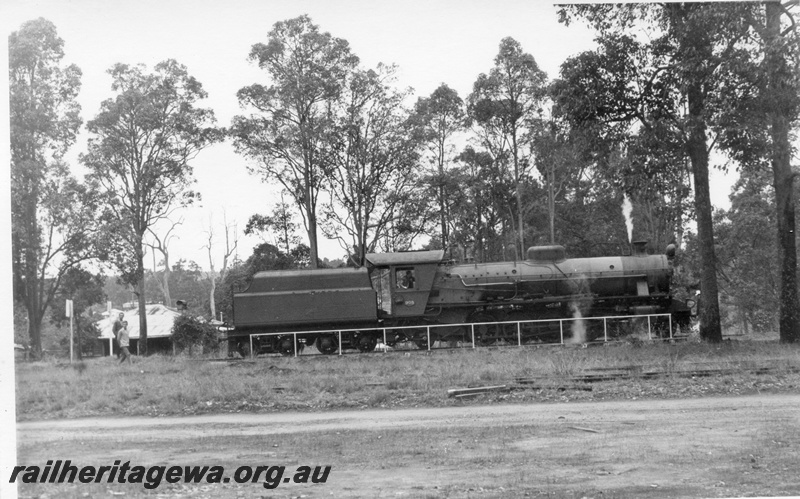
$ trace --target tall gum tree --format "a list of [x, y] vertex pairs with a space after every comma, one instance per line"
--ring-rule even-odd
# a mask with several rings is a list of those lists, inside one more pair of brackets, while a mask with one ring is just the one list
[[366, 254], [375, 251], [378, 244], [397, 217], [412, 211], [409, 195], [417, 183], [415, 172], [418, 162], [420, 148], [409, 119], [410, 112], [403, 104], [410, 91], [394, 89], [396, 67], [380, 65], [376, 70], [354, 71], [350, 75], [335, 113], [335, 124], [328, 140], [328, 148], [326, 176], [332, 200], [325, 208], [326, 232], [344, 242], [353, 263], [360, 266], [366, 265]]
[[447, 189], [446, 166], [452, 163], [455, 156], [455, 146], [450, 142], [453, 136], [464, 129], [466, 116], [463, 101], [455, 90], [443, 83], [428, 97], [418, 99], [415, 105], [413, 119], [418, 128], [421, 138], [426, 145], [429, 159], [435, 170], [430, 177], [430, 183], [435, 189], [439, 210], [442, 249], [447, 250], [449, 243], [449, 235], [452, 216], [449, 209], [454, 201], [453, 197], [456, 193]]
[[203, 148], [221, 138], [221, 132], [214, 125], [214, 115], [212, 110], [196, 107], [197, 102], [207, 96], [201, 84], [187, 72], [186, 67], [173, 60], [167, 60], [156, 65], [151, 73], [142, 65], [115, 64], [109, 72], [113, 79], [112, 88], [117, 97], [103, 101], [99, 114], [87, 126], [90, 136], [87, 152], [80, 158], [90, 171], [90, 177], [100, 185], [105, 197], [105, 217], [104, 246], [111, 250], [111, 259], [120, 271], [123, 281], [134, 286], [140, 312], [139, 353], [147, 355], [147, 326], [145, 308], [145, 236], [151, 227], [168, 216], [174, 206], [189, 203], [196, 195], [189, 188], [193, 181], [191, 161]]
[[742, 66], [738, 79], [730, 83], [731, 91], [740, 95], [739, 104], [733, 111], [720, 140], [745, 169], [772, 169], [776, 205], [777, 257], [780, 278], [779, 325], [781, 342], [791, 343], [800, 341], [800, 303], [798, 297], [797, 264], [795, 175], [791, 163], [792, 157], [791, 134], [800, 117], [800, 40], [792, 10], [797, 8], [797, 2], [765, 2], [761, 4], [751, 4], [744, 17], [754, 33], [750, 49], [753, 55], [751, 64]]
[[524, 152], [530, 125], [537, 115], [546, 93], [547, 76], [539, 67], [532, 55], [524, 52], [519, 42], [509, 37], [502, 40], [493, 67], [488, 74], [480, 74], [473, 85], [473, 92], [468, 97], [467, 113], [471, 121], [480, 127], [482, 144], [498, 159], [509, 161], [515, 189], [517, 227], [518, 255], [524, 254], [524, 222], [523, 179], [530, 165], [528, 155]]
[[[778, 241], [781, 282], [780, 301], [780, 341], [788, 343], [800, 342], [800, 303], [798, 299], [796, 229], [795, 217], [796, 205], [794, 194], [794, 180], [796, 175], [791, 166], [791, 149], [789, 137], [792, 122], [796, 122], [800, 114], [800, 77], [797, 62], [798, 39], [794, 19], [790, 19], [791, 28], [782, 28], [781, 17], [789, 12], [777, 2], [766, 2], [765, 7], [765, 21], [763, 42], [765, 50], [764, 69], [767, 76], [766, 101], [771, 143], [770, 160], [773, 171], [773, 180], [776, 198]], [[790, 62], [792, 52], [795, 59]]]
[[234, 117], [230, 132], [237, 151], [256, 163], [249, 171], [261, 176], [265, 181], [277, 181], [290, 193], [303, 218], [311, 251], [311, 267], [316, 269], [318, 262], [318, 201], [325, 181], [324, 170], [326, 166], [324, 160], [325, 139], [333, 124], [328, 109], [341, 95], [343, 83], [358, 64], [358, 58], [351, 53], [348, 42], [321, 31], [306, 15], [276, 23], [269, 33], [267, 42], [253, 45], [249, 58], [266, 72], [269, 80], [268, 85], [254, 84], [240, 89], [237, 95], [241, 107], [254, 109], [256, 113]]
[[[746, 55], [736, 49], [747, 33], [743, 14], [744, 4], [669, 4], [642, 4], [575, 6], [561, 11], [562, 20], [568, 22], [574, 15], [584, 19], [599, 32], [598, 41], [610, 64], [593, 66], [589, 72], [573, 80], [579, 87], [601, 81], [610, 81], [609, 89], [598, 92], [585, 92], [581, 120], [605, 123], [606, 128], [627, 128], [629, 133], [634, 125], [654, 129], [656, 122], [673, 137], [677, 137], [683, 154], [689, 159], [694, 183], [694, 210], [696, 216], [701, 267], [700, 334], [707, 341], [722, 341], [709, 180], [709, 156], [717, 137], [710, 134], [731, 104], [732, 95], [720, 91], [727, 77]], [[628, 34], [643, 29], [650, 34], [643, 42]], [[640, 67], [629, 62], [636, 58], [644, 62]]]
[[81, 72], [75, 65], [62, 66], [64, 41], [58, 36], [56, 28], [50, 21], [40, 18], [25, 23], [9, 36], [9, 68], [11, 173], [12, 258], [14, 299], [24, 304], [28, 318], [28, 333], [32, 355], [37, 359], [42, 354], [41, 335], [42, 319], [68, 272], [93, 256], [94, 222], [96, 205], [91, 186], [77, 182], [62, 158], [74, 141], [81, 122], [76, 98], [80, 88]]

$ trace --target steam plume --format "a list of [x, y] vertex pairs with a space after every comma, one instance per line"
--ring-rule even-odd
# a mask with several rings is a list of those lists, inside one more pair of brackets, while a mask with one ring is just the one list
[[574, 302], [569, 305], [573, 312], [572, 331], [572, 336], [570, 342], [576, 344], [585, 344], [587, 339], [585, 322], [582, 316], [579, 305]]
[[625, 221], [627, 227], [628, 237], [628, 243], [632, 242], [633, 220], [631, 216], [632, 212], [632, 204], [626, 193], [624, 194], [624, 198], [622, 206], [622, 211]]

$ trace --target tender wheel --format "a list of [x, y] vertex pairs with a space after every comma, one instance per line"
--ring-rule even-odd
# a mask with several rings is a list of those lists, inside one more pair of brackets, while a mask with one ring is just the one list
[[374, 351], [377, 344], [377, 337], [371, 334], [360, 334], [357, 339], [356, 345], [358, 350], [363, 353], [371, 352]]
[[[291, 356], [295, 354], [295, 345], [292, 336], [283, 336], [278, 338], [276, 342], [275, 349], [281, 354], [285, 356]], [[302, 346], [298, 343], [296, 346], [298, 354], [300, 353]]]
[[322, 335], [317, 338], [317, 348], [322, 354], [329, 355], [336, 353], [338, 347], [338, 343], [336, 337], [332, 335]]

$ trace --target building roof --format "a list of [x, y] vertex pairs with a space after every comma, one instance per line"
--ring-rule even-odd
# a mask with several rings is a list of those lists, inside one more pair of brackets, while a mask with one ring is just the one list
[[[148, 338], [165, 337], [171, 336], [172, 329], [175, 317], [181, 315], [178, 312], [161, 304], [149, 304], [145, 306], [147, 317], [147, 326]], [[95, 323], [101, 332], [100, 338], [108, 339], [114, 337], [112, 330], [114, 322], [120, 312], [124, 313], [124, 318], [128, 323], [129, 338], [134, 339], [139, 339], [139, 312], [138, 308], [126, 310], [111, 309], [110, 313], [105, 311], [103, 315], [107, 317]]]

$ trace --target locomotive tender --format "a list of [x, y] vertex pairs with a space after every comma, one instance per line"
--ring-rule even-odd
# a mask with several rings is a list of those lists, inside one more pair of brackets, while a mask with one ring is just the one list
[[[307, 270], [266, 271], [255, 274], [248, 288], [233, 295], [233, 331], [229, 332], [230, 351], [249, 346], [251, 335], [273, 333], [253, 338], [255, 351], [289, 354], [306, 345], [315, 345], [320, 352], [331, 355], [341, 348], [355, 348], [363, 352], [371, 351], [385, 338], [388, 345], [408, 340], [423, 349], [436, 341], [459, 342], [485, 345], [503, 341], [540, 342], [559, 338], [559, 318], [671, 314], [673, 327], [689, 325], [691, 308], [669, 294], [675, 248], [670, 244], [665, 254], [647, 255], [645, 242], [635, 242], [631, 256], [566, 259], [564, 246], [530, 247], [524, 261], [456, 264], [445, 260], [443, 250], [372, 254], [367, 255], [368, 267]], [[670, 322], [669, 317], [656, 319], [657, 330], [662, 334]]]

